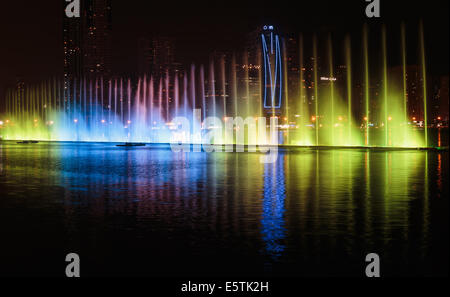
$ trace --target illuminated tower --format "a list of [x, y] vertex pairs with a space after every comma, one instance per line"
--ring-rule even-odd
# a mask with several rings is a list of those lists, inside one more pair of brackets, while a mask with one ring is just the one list
[[282, 50], [281, 45], [282, 43], [279, 36], [275, 31], [274, 26], [268, 25], [263, 27], [261, 34], [262, 72], [262, 93], [264, 108], [267, 113], [271, 113], [272, 115], [279, 112], [281, 108], [283, 99], [283, 85], [284, 81]]

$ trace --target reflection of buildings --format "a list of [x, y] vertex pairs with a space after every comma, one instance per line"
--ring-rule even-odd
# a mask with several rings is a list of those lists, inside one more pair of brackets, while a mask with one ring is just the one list
[[64, 71], [66, 80], [77, 77], [96, 75], [109, 76], [111, 72], [112, 22], [111, 0], [89, 0], [85, 1], [80, 1], [81, 18], [69, 18], [64, 15], [63, 22], [64, 56]]

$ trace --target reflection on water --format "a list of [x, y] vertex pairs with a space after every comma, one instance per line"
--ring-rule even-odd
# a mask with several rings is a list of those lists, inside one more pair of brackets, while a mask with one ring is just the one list
[[264, 169], [264, 197], [262, 206], [263, 210], [261, 222], [261, 228], [262, 238], [266, 244], [266, 249], [267, 253], [275, 258], [281, 255], [285, 248], [281, 241], [285, 236], [284, 220], [286, 191], [285, 190], [285, 179], [284, 158], [281, 158], [277, 163], [271, 164], [266, 164]]
[[[42, 273], [41, 261], [77, 250], [85, 257], [84, 272], [94, 275], [170, 275], [189, 272], [198, 274], [251, 273], [298, 275], [363, 274], [365, 256], [369, 252], [378, 252], [383, 262], [383, 272], [388, 275], [448, 274], [448, 153], [412, 151], [322, 150], [301, 149], [281, 152], [275, 164], [260, 164], [258, 154], [238, 153], [207, 154], [203, 153], [172, 153], [169, 149], [153, 147], [117, 148], [109, 144], [43, 143], [35, 145], [20, 145], [3, 142], [0, 146], [0, 234], [7, 244], [0, 246], [0, 273]], [[60, 270], [58, 262], [45, 261], [46, 273], [53, 274]]]

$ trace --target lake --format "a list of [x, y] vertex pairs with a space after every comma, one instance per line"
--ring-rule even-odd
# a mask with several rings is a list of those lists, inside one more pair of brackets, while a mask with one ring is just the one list
[[272, 164], [260, 164], [260, 153], [175, 153], [163, 146], [125, 148], [109, 143], [66, 143], [44, 142], [36, 144], [19, 144], [3, 141], [0, 145], [0, 275], [33, 276], [37, 275], [64, 276], [66, 254], [73, 252], [80, 254], [82, 276], [336, 276], [364, 276], [366, 254], [375, 253], [380, 255], [382, 276], [448, 275], [449, 222], [448, 217], [448, 151], [337, 149], [280, 149], [277, 161]]

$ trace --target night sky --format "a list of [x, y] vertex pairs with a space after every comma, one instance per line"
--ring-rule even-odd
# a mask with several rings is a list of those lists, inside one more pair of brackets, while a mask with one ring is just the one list
[[[161, 1], [137, 0], [121, 1], [115, 0], [112, 5], [113, 17], [113, 72], [118, 74], [135, 72], [136, 66], [137, 39], [141, 36], [158, 35], [172, 36], [176, 38], [177, 60], [184, 63], [197, 62], [205, 58], [213, 49], [235, 49], [241, 47], [247, 33], [263, 24], [272, 23], [287, 32], [333, 32], [337, 34], [351, 33], [356, 43], [360, 37], [362, 23], [366, 22], [371, 26], [378, 27], [383, 23], [387, 24], [388, 31], [399, 31], [400, 21], [406, 21], [408, 33], [408, 43], [416, 51], [417, 23], [420, 18], [424, 20], [426, 32], [428, 65], [432, 74], [448, 74], [449, 0], [412, 1], [400, 0], [393, 1], [381, 0], [381, 19], [366, 19], [364, 12], [367, 3], [363, 0], [337, 1], [233, 1]], [[62, 0], [47, 0], [43, 1], [2, 1], [0, 11], [0, 98], [2, 100], [5, 88], [19, 77], [31, 82], [61, 74], [63, 69], [62, 29], [63, 5]], [[398, 35], [391, 33], [387, 44], [398, 43]], [[398, 53], [398, 46], [387, 50], [392, 51], [393, 61]]]

